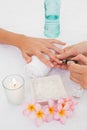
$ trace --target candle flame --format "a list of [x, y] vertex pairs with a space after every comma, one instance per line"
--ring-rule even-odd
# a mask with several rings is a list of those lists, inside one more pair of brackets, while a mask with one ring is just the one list
[[16, 87], [17, 82], [15, 78], [13, 78], [12, 81], [14, 87]]

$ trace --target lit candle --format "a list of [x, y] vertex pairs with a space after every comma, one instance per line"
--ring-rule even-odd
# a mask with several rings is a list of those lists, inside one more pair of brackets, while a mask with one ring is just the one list
[[22, 77], [19, 75], [10, 75], [6, 77], [3, 81], [3, 85], [5, 89], [5, 93], [6, 93], [8, 101], [14, 104], [18, 104], [22, 103], [22, 102], [24, 98], [24, 81], [23, 77]]
[[13, 78], [8, 87], [8, 88], [13, 89], [19, 88], [20, 86], [20, 82], [19, 82], [15, 80], [17, 79]]

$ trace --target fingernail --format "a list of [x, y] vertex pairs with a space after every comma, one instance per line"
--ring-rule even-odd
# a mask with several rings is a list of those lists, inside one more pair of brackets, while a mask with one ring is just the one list
[[70, 65], [70, 61], [69, 62], [68, 60], [67, 65]]
[[28, 59], [27, 62], [28, 64], [30, 61], [30, 59]]
[[56, 55], [57, 58], [61, 57], [59, 56], [61, 55]]
[[54, 67], [53, 63], [52, 65], [51, 63], [51, 67]]
[[57, 62], [58, 64], [62, 64], [62, 61], [61, 60], [57, 60]]
[[74, 63], [73, 61], [69, 61], [68, 60], [67, 65], [70, 65]]

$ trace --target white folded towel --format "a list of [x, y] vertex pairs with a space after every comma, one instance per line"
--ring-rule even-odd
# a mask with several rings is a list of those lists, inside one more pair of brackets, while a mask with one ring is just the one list
[[24, 66], [24, 70], [27, 75], [31, 78], [33, 78], [45, 76], [48, 74], [51, 69], [51, 68], [46, 65], [42, 62], [35, 56], [32, 56], [32, 61]]

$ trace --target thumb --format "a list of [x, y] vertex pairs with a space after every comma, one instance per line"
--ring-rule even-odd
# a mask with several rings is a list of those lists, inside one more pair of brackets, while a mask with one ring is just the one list
[[70, 61], [66, 64], [68, 64], [68, 70], [71, 72], [77, 73], [81, 74], [83, 71], [83, 67], [85, 66], [78, 64], [74, 63], [73, 61]]
[[68, 67], [73, 65], [76, 64], [72, 61], [68, 61], [67, 63]]
[[32, 59], [31, 56], [30, 56], [24, 52], [22, 52], [22, 55], [27, 63], [31, 62]]
[[87, 65], [87, 57], [81, 54], [77, 55], [76, 57], [72, 58], [72, 60], [76, 60], [85, 65]]
[[72, 48], [71, 50], [70, 47], [67, 47], [63, 49], [62, 54], [61, 52], [58, 56], [57, 54], [57, 58], [62, 59], [66, 59], [64, 58], [71, 57], [73, 54]]

